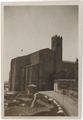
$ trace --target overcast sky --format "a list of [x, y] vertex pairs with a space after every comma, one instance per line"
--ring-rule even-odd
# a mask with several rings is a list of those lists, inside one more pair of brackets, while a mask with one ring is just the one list
[[[4, 10], [4, 31], [5, 49], [5, 67], [6, 65], [5, 72], [5, 78], [3, 79], [7, 80], [9, 79], [10, 63], [11, 59], [18, 56], [26, 55], [28, 54], [44, 48], [51, 48], [51, 37], [56, 34], [59, 35], [61, 35], [63, 38], [63, 60], [70, 61], [75, 61], [78, 56], [78, 7], [76, 6], [16, 6], [18, 7], [13, 6], [11, 7], [5, 7]], [[21, 50], [22, 48], [23, 50], [23, 51]]]

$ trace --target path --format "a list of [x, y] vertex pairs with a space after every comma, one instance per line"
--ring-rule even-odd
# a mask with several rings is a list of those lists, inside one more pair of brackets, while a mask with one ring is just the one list
[[41, 91], [40, 93], [44, 94], [53, 98], [56, 99], [57, 103], [58, 101], [60, 105], [65, 109], [69, 116], [78, 116], [78, 105], [77, 101], [75, 101], [71, 98], [67, 96], [60, 93], [59, 93], [52, 91]]

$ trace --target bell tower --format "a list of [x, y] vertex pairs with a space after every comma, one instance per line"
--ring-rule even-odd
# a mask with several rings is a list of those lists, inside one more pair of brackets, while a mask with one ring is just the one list
[[54, 67], [56, 72], [59, 72], [61, 70], [62, 58], [62, 37], [56, 35], [54, 36], [53, 36], [51, 40], [52, 40], [52, 44], [51, 42], [52, 46], [51, 46], [54, 56]]

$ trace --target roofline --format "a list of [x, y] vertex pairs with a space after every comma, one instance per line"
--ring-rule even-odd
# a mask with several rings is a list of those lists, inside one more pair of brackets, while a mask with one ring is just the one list
[[51, 49], [49, 48], [43, 48], [45, 49], [41, 49], [32, 53], [28, 54], [29, 55], [20, 56], [13, 58], [10, 60], [14, 60], [24, 57], [32, 56], [31, 55], [36, 53], [39, 52], [40, 53], [42, 51], [47, 50], [51, 51]]
[[75, 62], [76, 61], [72, 62], [74, 61], [63, 61], [62, 59], [62, 63], [70, 63], [74, 64]]

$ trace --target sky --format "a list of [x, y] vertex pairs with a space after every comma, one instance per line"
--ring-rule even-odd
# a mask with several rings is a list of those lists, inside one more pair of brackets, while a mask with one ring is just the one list
[[57, 34], [58, 35], [62, 36], [63, 40], [63, 50], [62, 54], [63, 60], [70, 61], [75, 61], [78, 56], [78, 7], [76, 6], [57, 6], [53, 5], [55, 6], [5, 6], [4, 9], [4, 44], [5, 54], [4, 52], [5, 60], [5, 71], [4, 80], [7, 81], [9, 80], [10, 63], [12, 58], [29, 54], [44, 48], [51, 48], [51, 37]]

